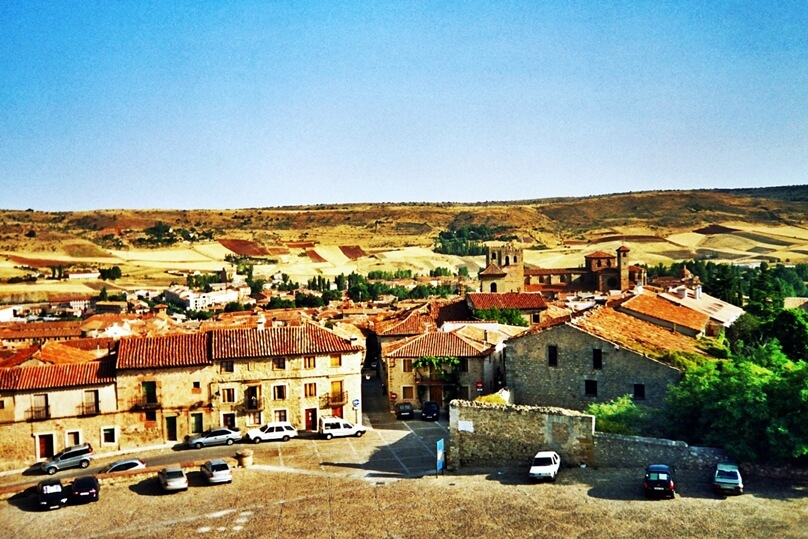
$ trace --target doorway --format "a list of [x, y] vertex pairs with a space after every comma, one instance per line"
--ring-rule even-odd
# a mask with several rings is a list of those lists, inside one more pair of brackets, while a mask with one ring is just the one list
[[48, 458], [52, 457], [55, 453], [54, 448], [54, 434], [42, 434], [37, 436], [37, 458], [41, 459], [44, 458]]
[[165, 418], [166, 424], [166, 432], [167, 440], [172, 441], [177, 441], [177, 420], [176, 416], [170, 416]]
[[224, 426], [231, 429], [235, 429], [236, 425], [236, 417], [235, 413], [223, 413], [222, 416], [222, 421]]
[[309, 408], [305, 410], [305, 429], [311, 431], [317, 430], [317, 408]]

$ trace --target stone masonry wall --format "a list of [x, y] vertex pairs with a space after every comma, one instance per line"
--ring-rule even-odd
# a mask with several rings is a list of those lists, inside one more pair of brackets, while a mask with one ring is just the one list
[[725, 452], [721, 449], [715, 448], [691, 446], [681, 441], [604, 433], [597, 432], [594, 436], [594, 464], [599, 467], [632, 467], [645, 466], [652, 463], [662, 463], [671, 465], [677, 468], [705, 469], [710, 468], [718, 462], [723, 462], [729, 460]]
[[594, 417], [576, 411], [547, 407], [519, 406], [453, 400], [450, 404], [450, 436], [447, 454], [447, 466], [450, 470], [465, 466], [481, 466], [507, 463], [528, 465], [538, 450], [554, 450], [562, 457], [562, 465], [594, 464], [593, 449]]

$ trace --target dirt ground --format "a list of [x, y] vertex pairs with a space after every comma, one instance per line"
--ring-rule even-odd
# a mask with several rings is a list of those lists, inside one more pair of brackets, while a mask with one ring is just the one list
[[164, 496], [151, 474], [103, 485], [100, 502], [87, 506], [71, 506], [47, 513], [36, 511], [31, 491], [15, 495], [0, 505], [0, 519], [10, 537], [54, 537], [69, 529], [88, 537], [251, 537], [394, 538], [426, 537], [585, 538], [661, 537], [670, 538], [791, 538], [808, 537], [808, 486], [768, 481], [748, 480], [748, 494], [724, 499], [712, 494], [703, 473], [680, 474], [680, 492], [675, 500], [645, 500], [640, 489], [642, 469], [565, 469], [556, 483], [532, 483], [525, 480], [524, 470], [467, 470], [461, 473], [392, 481], [359, 479], [329, 473], [265, 471], [257, 467], [235, 470], [233, 485], [204, 486], [198, 472], [191, 471], [189, 491]]

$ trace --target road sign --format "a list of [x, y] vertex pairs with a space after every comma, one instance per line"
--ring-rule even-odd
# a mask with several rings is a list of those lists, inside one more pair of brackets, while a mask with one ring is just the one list
[[442, 438], [436, 441], [436, 476], [445, 469], [444, 439]]
[[360, 400], [358, 399], [354, 399], [352, 402], [353, 409], [354, 408], [358, 408], [360, 404]]

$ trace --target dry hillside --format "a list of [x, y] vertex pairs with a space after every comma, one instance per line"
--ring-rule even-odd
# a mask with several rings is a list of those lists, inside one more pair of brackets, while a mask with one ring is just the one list
[[[70, 212], [53, 212], [0, 210], [0, 295], [15, 295], [19, 289], [4, 283], [11, 277], [26, 275], [29, 267], [45, 268], [57, 265], [94, 268], [120, 266], [125, 276], [117, 286], [164, 285], [173, 281], [182, 281], [181, 272], [221, 270], [227, 255], [254, 256], [264, 261], [257, 269], [268, 274], [281, 271], [297, 278], [382, 269], [410, 268], [423, 273], [434, 267], [466, 265], [474, 273], [483, 262], [481, 257], [453, 257], [436, 255], [430, 251], [439, 232], [456, 226], [488, 224], [525, 241], [527, 263], [548, 267], [580, 266], [583, 255], [594, 250], [611, 251], [623, 243], [632, 249], [632, 262], [654, 264], [697, 257], [751, 264], [764, 260], [790, 263], [808, 261], [808, 186], [785, 187], [737, 190], [662, 191], [618, 194], [594, 197], [466, 204], [362, 204], [223, 210], [114, 210]], [[192, 240], [161, 248], [144, 245], [145, 230], [159, 222], [192, 235]]]

